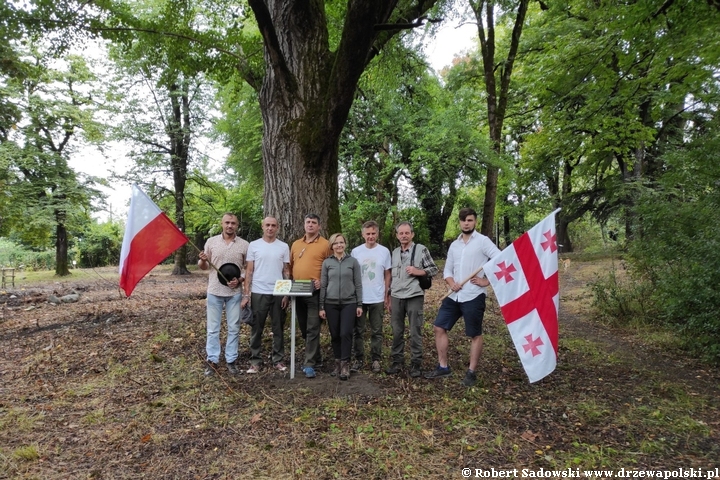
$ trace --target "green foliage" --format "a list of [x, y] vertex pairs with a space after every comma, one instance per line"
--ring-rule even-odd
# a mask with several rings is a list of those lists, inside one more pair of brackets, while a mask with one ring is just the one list
[[66, 55], [61, 58], [54, 58], [44, 42], [29, 41], [11, 45], [17, 55], [12, 68], [2, 79], [3, 90], [16, 108], [17, 122], [0, 139], [0, 165], [6, 168], [0, 178], [3, 189], [0, 211], [2, 233], [30, 248], [42, 250], [55, 243], [57, 260], [53, 262], [59, 275], [67, 274], [67, 252], [72, 236], [88, 218], [92, 200], [101, 196], [94, 187], [95, 179], [78, 174], [68, 164], [70, 156], [77, 153], [80, 146], [101, 141], [104, 127], [94, 118], [96, 108], [92, 97], [98, 93], [96, 79], [85, 60], [78, 55]]
[[720, 281], [720, 216], [720, 165], [718, 154], [720, 143], [717, 126], [720, 119], [706, 117], [703, 128], [706, 133], [663, 157], [668, 169], [654, 188], [639, 188], [638, 207], [633, 211], [642, 236], [629, 243], [627, 258], [633, 273], [633, 284], [618, 286], [618, 296], [631, 294], [634, 288], [650, 307], [637, 313], [647, 322], [663, 324], [678, 331], [687, 339], [687, 349], [716, 362], [720, 361], [720, 316], [716, 315], [720, 307], [720, 291], [717, 287]]
[[109, 221], [102, 223], [92, 222], [87, 225], [83, 233], [79, 235], [74, 248], [74, 257], [77, 258], [77, 266], [81, 268], [90, 268], [111, 265], [118, 265], [119, 261], [123, 237], [123, 225], [119, 223]]
[[50, 270], [54, 268], [55, 264], [55, 254], [54, 250], [33, 251], [5, 238], [0, 238], [0, 265], [7, 267], [22, 268], [29, 270]]
[[226, 163], [232, 170], [235, 181], [250, 181], [261, 190], [263, 186], [262, 140], [263, 127], [261, 114], [256, 92], [242, 80], [235, 76], [219, 88], [218, 95], [223, 115], [214, 126], [219, 136], [230, 150]]
[[[243, 238], [253, 240], [262, 236], [261, 222], [264, 217], [263, 211], [262, 192], [258, 190], [255, 186], [248, 182], [233, 188], [229, 189], [227, 196], [227, 210], [236, 214], [239, 220], [239, 227], [238, 232]], [[220, 232], [219, 228], [220, 218], [218, 217], [216, 223], [216, 234]]]
[[384, 242], [394, 239], [390, 227], [403, 217], [398, 210], [419, 206], [425, 218], [417, 218], [418, 225], [433, 225], [424, 241], [436, 253], [442, 251], [443, 235], [449, 216], [455, 206], [458, 190], [479, 180], [485, 163], [494, 162], [486, 141], [478, 127], [483, 110], [476, 84], [444, 83], [429, 73], [422, 57], [399, 43], [392, 43], [384, 50], [382, 56], [366, 71], [341, 139], [340, 154], [343, 181], [341, 191], [343, 217], [348, 213], [352, 218], [343, 218], [343, 228], [351, 227], [351, 235], [355, 234], [362, 222], [373, 218], [380, 224]]
[[652, 297], [659, 311], [659, 320], [676, 327], [690, 339], [689, 347], [696, 352], [720, 362], [720, 317], [717, 313], [720, 309], [720, 291], [717, 287], [720, 281], [720, 240], [720, 195], [715, 191], [692, 202], [683, 202], [673, 199], [662, 201], [656, 195], [644, 200], [640, 208], [642, 216], [643, 240], [633, 243], [629, 252], [635, 266], [647, 279], [652, 288]]

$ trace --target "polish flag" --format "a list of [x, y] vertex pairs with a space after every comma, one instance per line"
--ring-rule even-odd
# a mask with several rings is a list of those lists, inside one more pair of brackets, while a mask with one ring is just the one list
[[518, 354], [531, 383], [541, 380], [555, 369], [557, 363], [559, 290], [558, 273], [558, 255], [555, 224], [555, 214], [561, 209], [557, 209], [484, 265], [484, 270], [488, 279], [491, 283]]
[[120, 286], [129, 297], [138, 282], [151, 270], [173, 252], [185, 244], [189, 240], [156, 204], [143, 192], [133, 184], [131, 202], [121, 251], [120, 264]]

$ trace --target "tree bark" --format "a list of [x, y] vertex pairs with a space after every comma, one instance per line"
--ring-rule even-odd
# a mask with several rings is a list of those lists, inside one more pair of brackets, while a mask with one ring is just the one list
[[71, 274], [68, 265], [68, 245], [67, 230], [64, 221], [65, 213], [60, 211], [55, 211], [56, 222], [56, 261], [55, 276], [67, 276]]
[[[398, 0], [349, 0], [340, 42], [336, 51], [330, 51], [327, 21], [323, 2], [288, 0], [249, 0], [264, 41], [265, 72], [259, 92], [259, 100], [263, 118], [264, 205], [266, 214], [277, 217], [283, 238], [291, 241], [303, 234], [304, 215], [314, 213], [320, 216], [322, 228], [327, 235], [341, 230], [338, 200], [338, 156], [339, 138], [351, 107], [358, 80], [369, 62], [395, 31], [375, 31], [375, 25], [387, 23], [398, 4]], [[406, 12], [399, 12], [397, 17], [416, 18], [432, 6], [436, 0], [418, 0], [410, 5]]]
[[[488, 121], [491, 144], [496, 153], [500, 154], [503, 150], [502, 130], [508, 101], [510, 80], [518, 48], [529, 0], [519, 0], [507, 58], [499, 65], [495, 65], [495, 27], [494, 22], [495, 0], [484, 0], [474, 1], [470, 0], [470, 4], [475, 14], [477, 22], [483, 63], [483, 72], [487, 96]], [[494, 234], [493, 230], [498, 187], [499, 169], [494, 166], [488, 166], [485, 189], [481, 228], [481, 233], [494, 240]], [[499, 71], [499, 93], [496, 77], [496, 71]], [[485, 22], [487, 26], [487, 35], [486, 37]]]
[[[184, 211], [185, 201], [184, 193], [187, 179], [187, 167], [189, 160], [189, 152], [191, 137], [191, 116], [190, 111], [189, 88], [188, 81], [183, 78], [179, 85], [171, 85], [170, 94], [172, 110], [172, 115], [169, 120], [168, 131], [171, 146], [170, 157], [174, 186], [175, 222], [178, 228], [184, 233], [186, 228]], [[190, 272], [187, 267], [187, 243], [174, 252], [174, 264], [172, 275], [189, 275]]]

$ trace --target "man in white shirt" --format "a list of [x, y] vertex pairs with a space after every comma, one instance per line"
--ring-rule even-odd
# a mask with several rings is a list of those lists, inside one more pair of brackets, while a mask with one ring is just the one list
[[350, 255], [358, 260], [361, 267], [363, 315], [357, 318], [353, 335], [353, 344], [355, 359], [351, 368], [351, 372], [357, 372], [362, 368], [364, 361], [364, 337], [367, 321], [369, 320], [371, 331], [371, 349], [372, 371], [379, 374], [381, 370], [382, 346], [383, 341], [382, 326], [384, 308], [387, 308], [390, 300], [389, 293], [391, 278], [391, 258], [390, 251], [385, 247], [377, 243], [379, 232], [379, 225], [374, 221], [364, 222], [361, 232], [366, 243], [353, 249]]
[[262, 363], [261, 350], [262, 336], [267, 316], [270, 315], [273, 337], [272, 362], [275, 369], [283, 372], [288, 368], [283, 364], [284, 352], [284, 338], [285, 310], [287, 302], [287, 297], [273, 296], [274, 287], [277, 280], [289, 278], [289, 267], [290, 257], [288, 245], [277, 238], [278, 222], [275, 217], [266, 217], [262, 222], [263, 237], [250, 243], [247, 256], [245, 290], [241, 304], [243, 308], [250, 302], [252, 307], [254, 322], [251, 329], [250, 348], [250, 368], [246, 371], [249, 375], [258, 373]]
[[444, 279], [452, 292], [442, 303], [434, 323], [435, 338], [438, 355], [438, 365], [435, 370], [426, 374], [425, 378], [433, 379], [449, 376], [451, 372], [448, 363], [448, 333], [460, 317], [465, 319], [465, 334], [472, 339], [470, 351], [469, 368], [463, 380], [463, 384], [469, 387], [475, 385], [477, 381], [476, 369], [483, 348], [482, 325], [485, 307], [486, 288], [490, 283], [482, 272], [475, 275], [463, 285], [461, 283], [488, 261], [501, 252], [490, 239], [476, 231], [477, 215], [472, 208], [462, 208], [459, 213], [461, 234], [450, 246], [444, 270]]

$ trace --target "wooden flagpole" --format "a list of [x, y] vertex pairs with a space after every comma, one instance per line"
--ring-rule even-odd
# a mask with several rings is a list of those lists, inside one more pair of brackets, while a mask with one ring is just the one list
[[[224, 275], [214, 264], [209, 261], [206, 262], [225, 280], [226, 284], [230, 282], [229, 281]], [[199, 249], [186, 235], [187, 240], [188, 238], [188, 243], [189, 243], [196, 249], [198, 253], [200, 253], [204, 250]]]
[[[459, 284], [461, 287], [470, 280], [483, 270], [482, 266], [477, 269], [461, 282]], [[450, 294], [454, 293], [452, 289], [451, 289], [443, 296], [441, 300], [443, 300], [449, 296]]]

